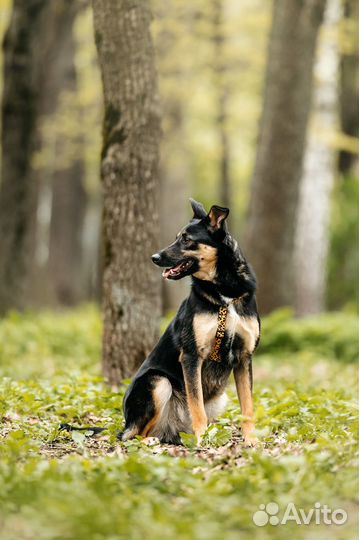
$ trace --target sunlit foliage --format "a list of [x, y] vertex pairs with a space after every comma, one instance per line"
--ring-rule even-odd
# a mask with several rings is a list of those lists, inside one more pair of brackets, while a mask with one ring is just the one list
[[[100, 317], [96, 309], [89, 307], [72, 313], [10, 316], [0, 324], [0, 373], [6, 376], [0, 386], [1, 443], [0, 448], [0, 539], [87, 539], [110, 538], [133, 539], [222, 539], [271, 538], [285, 539], [292, 537], [352, 538], [357, 524], [358, 409], [357, 394], [357, 370], [353, 362], [358, 356], [358, 343], [352, 330], [357, 323], [354, 315], [333, 315], [310, 321], [293, 321], [289, 313], [280, 311], [264, 321], [262, 343], [255, 360], [255, 394], [258, 436], [261, 442], [258, 449], [243, 449], [239, 431], [240, 411], [232, 386], [228, 411], [208, 429], [202, 449], [194, 448], [191, 436], [183, 437], [185, 447], [158, 446], [146, 447], [138, 440], [118, 444], [115, 434], [123, 425], [121, 404], [124, 388], [117, 392], [105, 386], [99, 372]], [[322, 525], [300, 526], [290, 523], [285, 526], [254, 527], [252, 516], [259, 506], [273, 501], [283, 508], [291, 501], [307, 511], [318, 501], [333, 508], [344, 508], [349, 514], [348, 522], [339, 528]], [[109, 427], [102, 437], [90, 438], [91, 432], [70, 434], [58, 431], [59, 424], [65, 421], [80, 425]]]

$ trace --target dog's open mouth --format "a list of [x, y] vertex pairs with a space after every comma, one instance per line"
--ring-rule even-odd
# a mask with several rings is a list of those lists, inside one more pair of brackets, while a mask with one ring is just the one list
[[194, 262], [194, 261], [190, 259], [186, 259], [175, 266], [171, 268], [165, 269], [162, 274], [163, 277], [167, 279], [175, 279], [180, 277], [184, 274], [190, 269]]

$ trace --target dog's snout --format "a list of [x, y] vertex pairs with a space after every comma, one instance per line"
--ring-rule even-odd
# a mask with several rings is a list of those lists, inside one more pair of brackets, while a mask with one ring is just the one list
[[153, 254], [151, 258], [153, 262], [153, 263], [157, 264], [159, 263], [161, 259], [161, 255], [158, 253], [154, 253], [156, 254]]

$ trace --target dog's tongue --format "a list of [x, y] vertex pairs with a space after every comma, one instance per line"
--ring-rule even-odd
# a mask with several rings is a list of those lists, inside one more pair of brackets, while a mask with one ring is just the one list
[[173, 276], [175, 276], [179, 273], [181, 265], [178, 265], [178, 266], [171, 268], [165, 269], [162, 274], [163, 277], [166, 278]]
[[179, 264], [178, 265], [171, 268], [165, 269], [162, 274], [162, 275], [164, 278], [168, 278], [176, 276], [181, 273], [181, 270], [188, 264], [185, 262], [183, 262]]

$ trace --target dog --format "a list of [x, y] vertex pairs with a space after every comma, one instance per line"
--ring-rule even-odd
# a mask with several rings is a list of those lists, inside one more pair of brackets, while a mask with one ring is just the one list
[[229, 233], [226, 222], [230, 209], [214, 205], [207, 214], [202, 204], [190, 198], [194, 218], [178, 234], [173, 243], [152, 256], [153, 263], [164, 269], [162, 274], [165, 279], [178, 280], [191, 275], [192, 283], [190, 294], [182, 303], [176, 315], [154, 349], [143, 363], [127, 390], [124, 401], [125, 428], [121, 439], [125, 441], [140, 435], [146, 440], [153, 437], [159, 439], [162, 443], [181, 444], [180, 432], [193, 433], [199, 445], [208, 425], [223, 412], [227, 400], [225, 390], [232, 370], [243, 416], [242, 429], [244, 443], [250, 447], [258, 441], [254, 438], [252, 356], [260, 340], [260, 322], [256, 301], [256, 278], [237, 243]]

